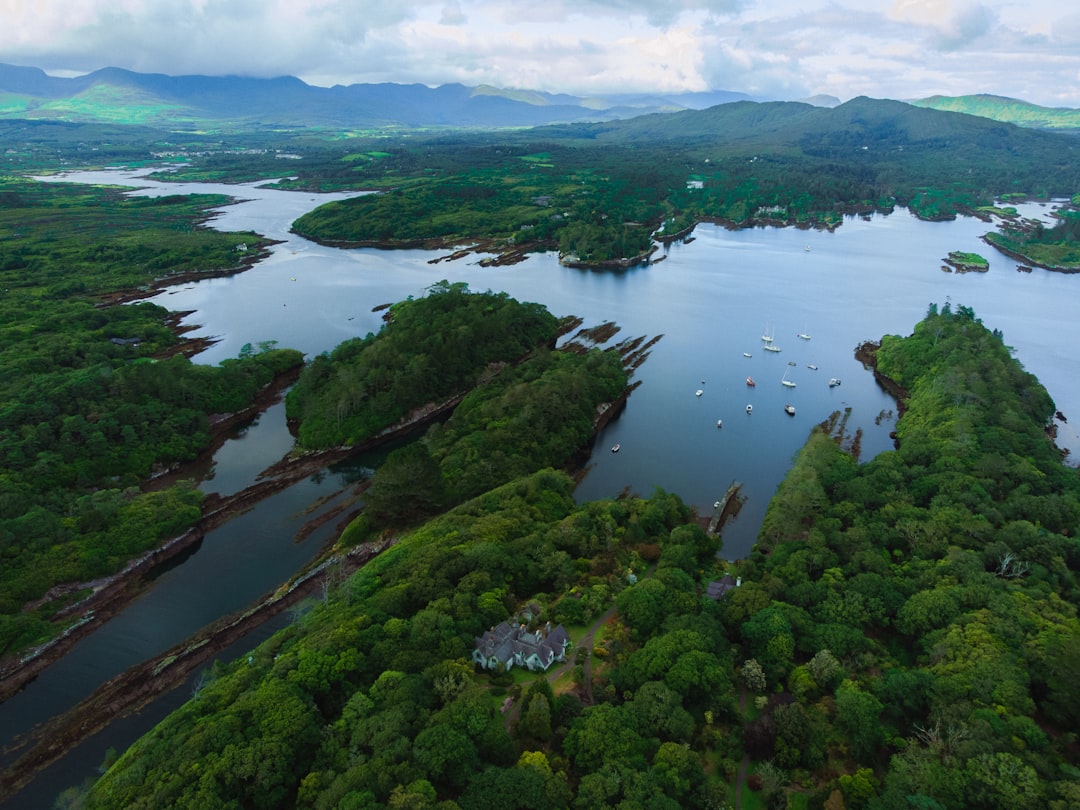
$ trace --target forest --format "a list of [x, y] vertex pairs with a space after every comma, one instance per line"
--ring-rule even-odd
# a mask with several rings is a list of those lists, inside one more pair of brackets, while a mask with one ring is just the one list
[[151, 302], [119, 304], [136, 289], [148, 294], [158, 280], [238, 271], [263, 252], [264, 240], [252, 233], [219, 233], [200, 226], [211, 206], [224, 204], [224, 198], [171, 196], [155, 199], [126, 197], [118, 190], [0, 177], [0, 459], [0, 658], [60, 634], [73, 619], [52, 619], [90, 591], [86, 586], [52, 591], [53, 586], [84, 583], [116, 572], [130, 559], [180, 533], [199, 519], [201, 494], [189, 484], [152, 492], [141, 488], [151, 474], [195, 457], [210, 441], [209, 415], [241, 410], [276, 376], [302, 362], [300, 353], [272, 348], [213, 367], [194, 365], [181, 352], [171, 312]]
[[[769, 223], [825, 228], [839, 227], [845, 214], [890, 211], [902, 205], [924, 219], [950, 219], [989, 205], [1000, 195], [1017, 193], [1042, 199], [1072, 195], [1079, 180], [1072, 158], [1076, 140], [1064, 136], [1034, 132], [978, 119], [947, 116], [896, 102], [856, 99], [830, 112], [798, 104], [732, 103], [701, 111], [649, 116], [618, 122], [541, 127], [519, 133], [430, 136], [426, 139], [383, 143], [377, 151], [352, 150], [332, 172], [334, 178], [387, 192], [328, 204], [304, 215], [293, 225], [297, 233], [327, 243], [390, 246], [481, 243], [495, 253], [554, 248], [569, 262], [598, 264], [647, 255], [651, 234], [681, 232], [699, 221], [718, 221], [737, 228]], [[322, 162], [318, 174], [322, 179], [331, 164]]]
[[430, 288], [425, 296], [393, 304], [385, 314], [386, 324], [379, 333], [343, 342], [331, 352], [312, 358], [286, 398], [288, 418], [298, 421], [298, 441], [302, 447], [311, 448], [359, 444], [407, 416], [413, 409], [462, 395], [502, 364], [517, 361], [534, 348], [554, 343], [559, 323], [542, 305], [517, 302], [504, 293], [471, 293], [465, 284], [445, 281]]
[[[243, 660], [215, 664], [195, 697], [127, 751], [79, 800], [89, 807], [125, 807], [708, 808], [732, 806], [736, 784], [752, 806], [775, 808], [1071, 808], [1080, 803], [1080, 766], [1076, 746], [1080, 699], [1070, 680], [1079, 662], [1080, 480], [1045, 434], [1055, 406], [1040, 384], [1013, 359], [1000, 333], [986, 328], [971, 309], [933, 304], [909, 337], [884, 336], [875, 353], [876, 368], [905, 391], [896, 448], [860, 465], [847, 451], [835, 418], [814, 429], [770, 506], [752, 556], [730, 564], [678, 496], [664, 492], [575, 505], [568, 476], [548, 469], [510, 480], [417, 527]], [[573, 641], [565, 663], [543, 675], [515, 669], [479, 670], [469, 658], [477, 635], [503, 620], [564, 623]], [[737, 572], [741, 583], [716, 600], [704, 595], [707, 583]]]
[[1004, 251], [1040, 266], [1072, 272], [1080, 271], [1080, 211], [1076, 208], [1080, 203], [1080, 196], [1073, 196], [1071, 206], [1057, 212], [1058, 223], [1048, 228], [1039, 220], [1029, 223], [1008, 222], [996, 231], [986, 235], [986, 241]]
[[[389, 309], [385, 328], [307, 362], [287, 402], [304, 448], [358, 444], [433, 402], [460, 402], [450, 417], [390, 456], [364, 495], [369, 507], [341, 536], [341, 549], [377, 534], [396, 538], [392, 549], [317, 600], [248, 659], [213, 664], [190, 701], [129, 750], [99, 780], [64, 797], [71, 807], [719, 808], [734, 805], [777, 808], [1068, 808], [1080, 806], [1080, 697], [1070, 681], [1079, 664], [1080, 489], [1047, 435], [1055, 403], [968, 307], [934, 304], [909, 336], [884, 336], [875, 355], [876, 369], [905, 390], [896, 449], [861, 465], [846, 452], [838, 415], [814, 430], [773, 500], [751, 557], [731, 563], [675, 493], [575, 504], [568, 467], [592, 434], [598, 410], [627, 390], [626, 369], [617, 352], [552, 350], [563, 324], [541, 307], [448, 283]], [[125, 304], [168, 280], [243, 270], [267, 248], [258, 234], [221, 234], [201, 226], [222, 197], [126, 198], [120, 191], [2, 177], [0, 181], [0, 648], [3, 662], [65, 630], [64, 612], [128, 560], [194, 524], [202, 497], [192, 485], [146, 489], [149, 477], [195, 456], [210, 443], [210, 417], [243, 409], [279, 374], [302, 365], [301, 354], [269, 344], [211, 368], [190, 363], [174, 315], [151, 301]], [[289, 188], [385, 190], [318, 209], [296, 223], [298, 233], [339, 244], [462, 244], [495, 251], [557, 248], [564, 256], [599, 262], [637, 254], [658, 233], [680, 232], [701, 220], [836, 227], [844, 214], [906, 206], [927, 219], [980, 209], [1004, 192], [1027, 198], [1071, 194], [1079, 186], [1073, 142], [989, 123], [970, 130], [863, 101], [844, 106], [849, 122], [826, 133], [811, 126], [816, 112], [758, 104], [678, 119], [674, 131], [659, 120], [394, 139], [288, 136], [289, 148], [303, 154]], [[182, 152], [170, 177], [250, 180], [281, 175], [268, 133], [209, 142], [146, 131], [44, 125], [25, 128], [3, 164], [23, 172], [71, 163], [161, 164], [163, 150]], [[569, 629], [569, 659], [548, 674], [476, 669], [470, 658], [476, 636], [503, 620]], [[1076, 245], [1076, 216], [1065, 210], [1057, 227], [1003, 234], [1059, 258]], [[728, 574], [742, 583], [715, 601], [706, 588]], [[721, 140], [714, 133], [737, 123], [756, 137]]]

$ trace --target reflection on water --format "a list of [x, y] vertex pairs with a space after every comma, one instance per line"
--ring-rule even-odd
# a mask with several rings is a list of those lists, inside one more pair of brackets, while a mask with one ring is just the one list
[[[480, 267], [476, 256], [432, 264], [450, 252], [342, 250], [311, 244], [287, 232], [292, 221], [312, 206], [312, 195], [204, 184], [162, 185], [106, 173], [82, 173], [81, 181], [139, 184], [144, 195], [216, 191], [253, 200], [224, 208], [214, 224], [226, 230], [250, 229], [282, 241], [267, 260], [241, 275], [172, 287], [154, 299], [173, 310], [187, 311], [191, 337], [212, 336], [218, 341], [195, 360], [211, 364], [238, 355], [243, 345], [271, 339], [312, 356], [382, 326], [377, 306], [419, 294], [440, 279], [466, 282], [476, 290], [503, 290], [518, 299], [543, 303], [556, 315], [579, 315], [591, 326], [613, 319], [623, 328], [611, 343], [639, 336], [663, 336], [635, 376], [642, 381], [622, 415], [601, 434], [577, 496], [583, 500], [665, 489], [706, 514], [734, 479], [742, 483], [738, 516], [723, 531], [724, 556], [745, 557], [753, 543], [766, 506], [812, 426], [836, 412], [848, 413], [848, 433], [860, 431], [863, 460], [889, 448], [895, 406], [853, 356], [856, 345], [887, 333], [908, 334], [931, 302], [970, 305], [988, 326], [1000, 329], [1026, 368], [1040, 378], [1067, 417], [1080, 400], [1080, 359], [1070, 350], [1080, 330], [1070, 305], [1078, 278], [1049, 272], [1017, 273], [1016, 264], [979, 240], [990, 227], [972, 218], [943, 223], [920, 222], [905, 212], [846, 220], [835, 233], [768, 228], [734, 231], [699, 225], [693, 243], [666, 248], [663, 262], [611, 274], [564, 268], [552, 254], [538, 254], [509, 267]], [[208, 536], [196, 554], [161, 575], [151, 591], [0, 709], [4, 740], [68, 706], [107, 677], [178, 641], [221, 615], [242, 608], [281, 582], [315, 555], [334, 527], [293, 542], [307, 506], [378, 466], [378, 457], [301, 482]], [[218, 451], [204, 492], [237, 492], [291, 447], [282, 405], [275, 405]], [[941, 272], [941, 259], [956, 249], [989, 257], [990, 272], [961, 275]], [[50, 786], [74, 785], [87, 775], [94, 755], [82, 754], [50, 770]], [[96, 737], [97, 745], [124, 747], [161, 715], [149, 711], [143, 723], [129, 721]], [[1075, 428], [1060, 425], [1059, 445], [1080, 449]], [[768, 327], [779, 352], [765, 352], [761, 336]], [[1047, 208], [1022, 206], [1024, 216], [1046, 216]]]

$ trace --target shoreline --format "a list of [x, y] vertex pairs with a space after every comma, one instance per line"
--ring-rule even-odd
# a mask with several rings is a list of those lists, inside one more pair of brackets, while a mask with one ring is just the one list
[[397, 538], [389, 538], [378, 543], [364, 543], [339, 556], [323, 553], [303, 570], [246, 610], [223, 617], [164, 652], [128, 669], [101, 685], [93, 693], [70, 709], [34, 729], [29, 736], [12, 744], [9, 750], [29, 745], [28, 750], [0, 774], [0, 799], [9, 798], [28, 784], [36, 774], [63, 756], [65, 752], [101, 730], [114, 720], [140, 709], [162, 694], [177, 686], [195, 669], [260, 625], [317, 591], [319, 587], [337, 577], [349, 575], [395, 543]]
[[[396, 542], [396, 537], [388, 537], [343, 551], [335, 545], [340, 531], [302, 569], [250, 607], [214, 621], [161, 654], [133, 666], [98, 686], [85, 698], [8, 745], [6, 753], [23, 752], [0, 775], [0, 798], [12, 795], [72, 748], [116, 719], [138, 710], [185, 679], [192, 671], [272, 617], [342, 577], [351, 574]], [[207, 496], [199, 523], [188, 532], [149, 553], [110, 580], [109, 586], [76, 606], [86, 617], [61, 641], [48, 646], [29, 666], [19, 669], [16, 690], [61, 657], [79, 639], [127, 607], [135, 597], [153, 582], [146, 574], [200, 542], [208, 531], [242, 513], [263, 499], [332, 464], [420, 430], [452, 410], [465, 395], [461, 393], [442, 402], [423, 405], [359, 446], [290, 453], [263, 471], [254, 484], [229, 497]], [[270, 391], [250, 408], [214, 423], [215, 439], [223, 441], [230, 429], [259, 414], [265, 407], [278, 401], [297, 370], [280, 375]], [[624, 410], [628, 396], [641, 382], [630, 382], [619, 397], [599, 408], [593, 422], [594, 435]], [[648, 340], [641, 338], [619, 346], [624, 365], [631, 374], [659, 339], [660, 335]], [[299, 532], [304, 535], [335, 519], [341, 529], [355, 514], [346, 505], [307, 521]], [[197, 459], [154, 479], [159, 486], [184, 477], [186, 469]], [[581, 472], [592, 443], [569, 461], [570, 470]], [[559, 331], [566, 335], [581, 321], [570, 318]], [[364, 483], [354, 486], [358, 495]]]
[[1067, 267], [1047, 264], [1038, 261], [1029, 256], [999, 244], [987, 238], [990, 234], [985, 234], [979, 238], [986, 244], [1003, 254], [1015, 260], [1028, 268], [1037, 267], [1052, 272], [1056, 272], [1066, 274], [1075, 274], [1080, 273], [1080, 266]]

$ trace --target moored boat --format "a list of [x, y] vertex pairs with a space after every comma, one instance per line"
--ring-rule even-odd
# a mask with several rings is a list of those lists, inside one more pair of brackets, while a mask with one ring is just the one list
[[749, 387], [754, 387], [756, 384], [752, 377], [748, 376], [746, 379], [746, 385]]
[[795, 415], [795, 410], [794, 405], [788, 404], [784, 406], [785, 412], [790, 415]]

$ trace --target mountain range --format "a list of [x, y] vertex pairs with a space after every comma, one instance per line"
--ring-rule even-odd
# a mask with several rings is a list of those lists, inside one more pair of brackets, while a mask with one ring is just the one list
[[37, 68], [0, 64], [0, 119], [31, 119], [86, 123], [138, 124], [180, 131], [281, 128], [367, 129], [384, 128], [470, 128], [525, 127], [554, 123], [615, 120], [650, 113], [704, 108], [752, 97], [743, 93], [720, 91], [666, 95], [630, 94], [590, 98], [523, 90], [506, 90], [487, 86], [400, 84], [390, 83], [339, 85], [329, 88], [314, 86], [290, 76], [269, 79], [145, 74], [111, 67], [73, 78], [54, 77]]
[[[659, 113], [698, 111], [736, 102], [763, 101], [744, 93], [724, 90], [674, 94], [620, 94], [603, 97], [586, 97], [527, 90], [453, 84], [430, 87], [420, 84], [375, 83], [318, 87], [291, 76], [268, 79], [220, 76], [146, 74], [110, 67], [72, 78], [53, 77], [38, 68], [0, 64], [0, 121], [24, 121], [140, 125], [177, 132], [217, 133], [304, 129], [344, 131], [524, 128], [547, 125], [614, 122]], [[1043, 107], [1015, 99], [984, 94], [954, 97], [937, 96], [904, 102], [919, 107], [967, 114], [1031, 128], [1080, 131], [1080, 110]], [[802, 100], [802, 106], [832, 109], [842, 104], [836, 97], [820, 95]], [[766, 123], [776, 110], [766, 103], [754, 112], [744, 108], [743, 113]], [[644, 130], [653, 125], [647, 120], [639, 126]]]

